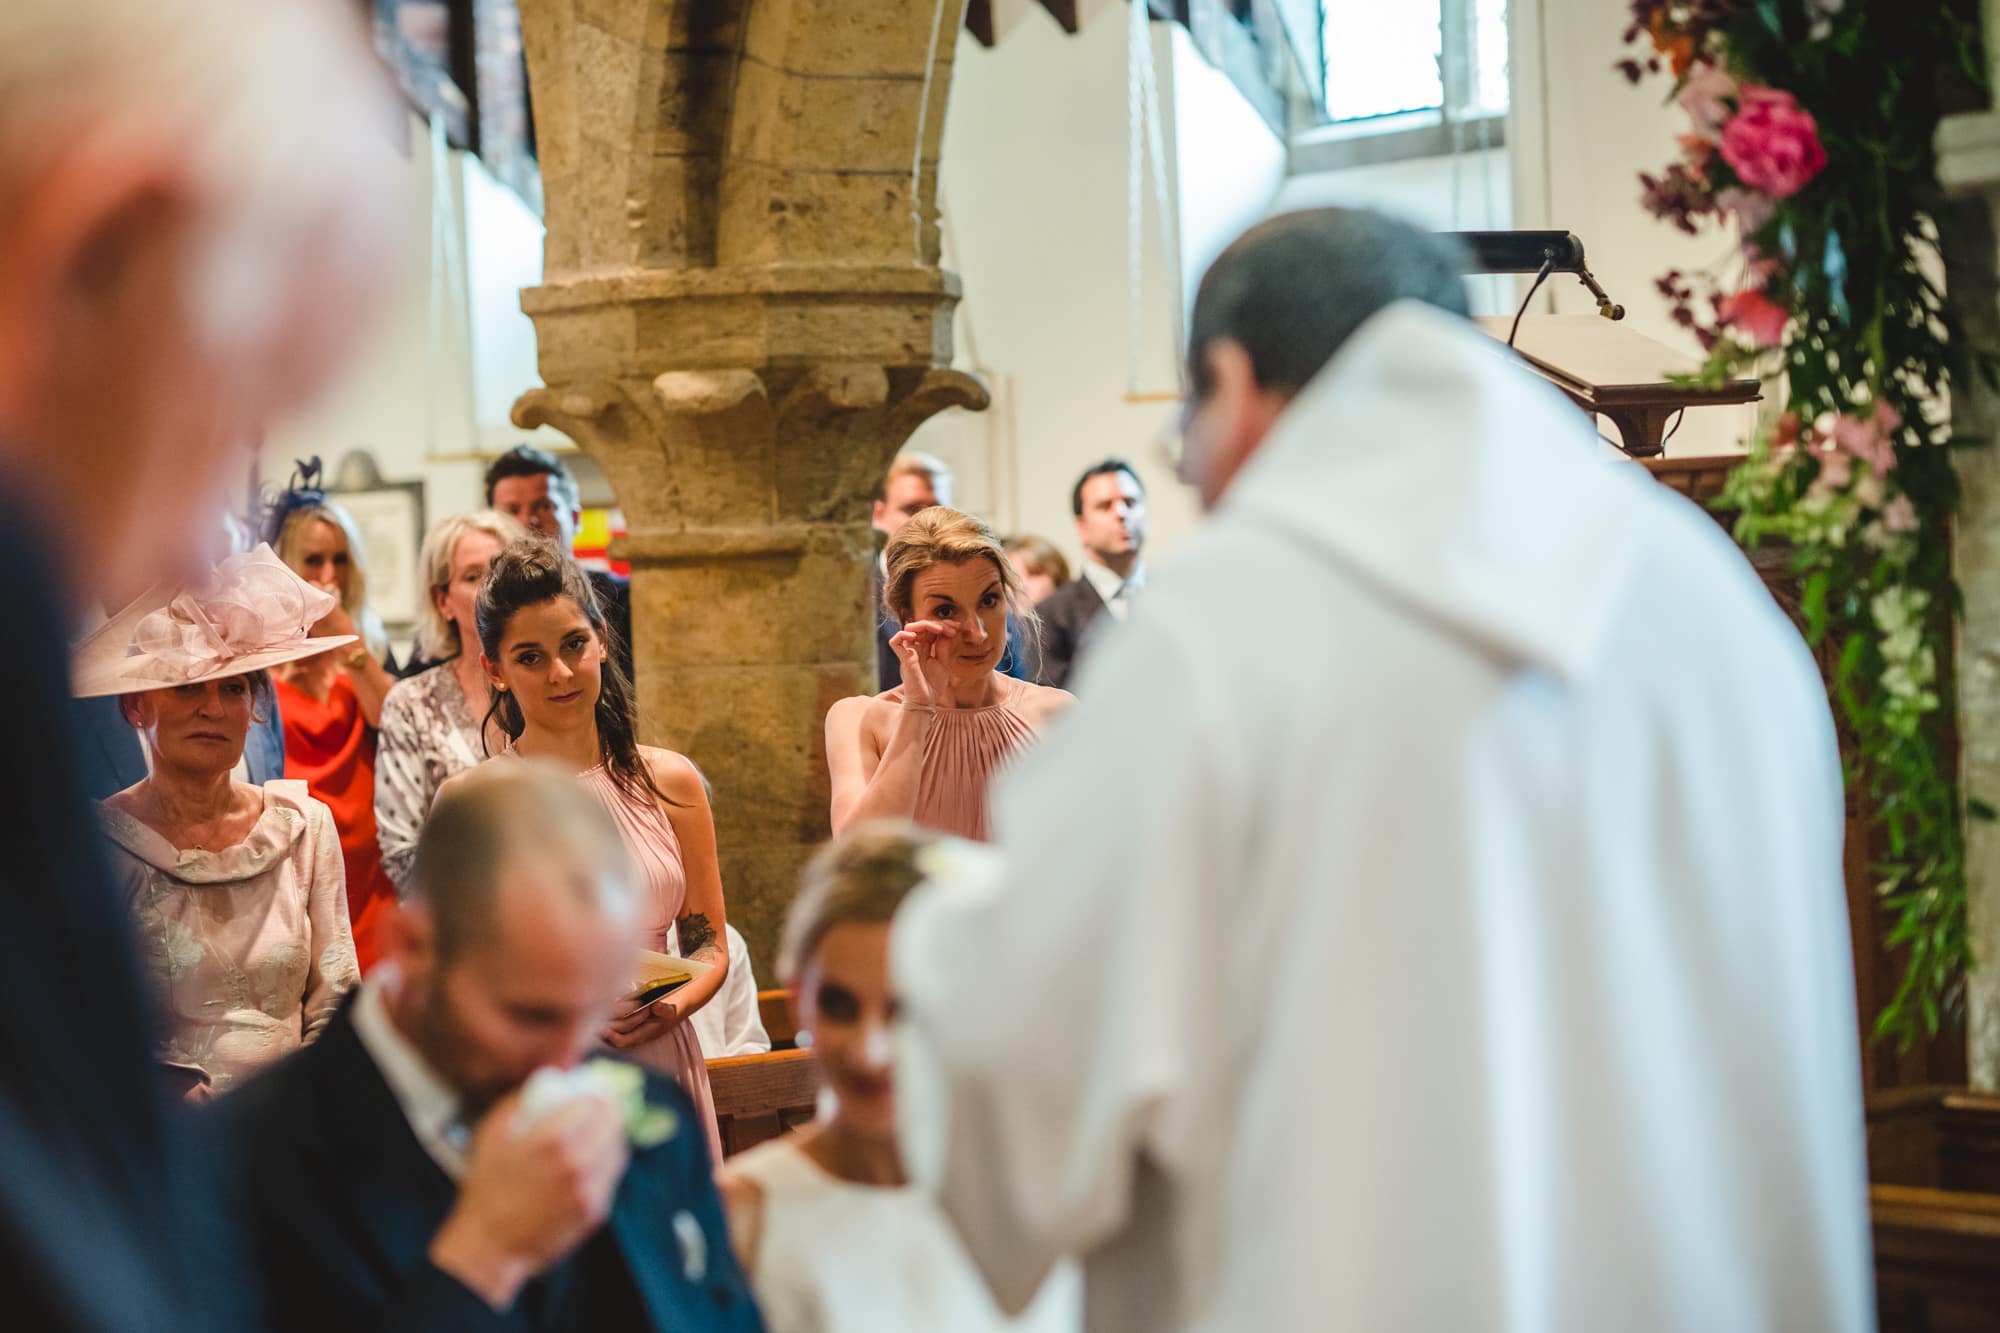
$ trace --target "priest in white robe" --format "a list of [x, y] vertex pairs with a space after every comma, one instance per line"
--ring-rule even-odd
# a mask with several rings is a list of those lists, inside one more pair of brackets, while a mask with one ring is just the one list
[[1005, 1306], [1019, 1308], [1058, 1255], [1084, 1258], [1092, 1333], [1322, 1329], [1545, 1333], [1873, 1328], [1859, 1055], [1841, 870], [1842, 798], [1835, 738], [1821, 681], [1801, 639], [1713, 518], [1600, 449], [1587, 419], [1468, 322], [1455, 256], [1442, 241], [1371, 215], [1325, 209], [1262, 223], [1223, 254], [1203, 281], [1192, 322], [1187, 472], [1213, 517], [1085, 666], [1081, 705], [1024, 759], [995, 802], [1006, 877], [981, 891], [922, 890], [899, 919], [892, 952], [905, 1018], [899, 1092], [911, 1169], [934, 1188]]

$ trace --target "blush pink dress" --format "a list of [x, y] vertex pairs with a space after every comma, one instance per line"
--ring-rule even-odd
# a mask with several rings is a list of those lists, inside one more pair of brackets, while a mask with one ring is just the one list
[[[980, 842], [991, 840], [987, 793], [993, 776], [1007, 760], [1034, 740], [1036, 731], [1014, 707], [1012, 691], [995, 704], [977, 708], [939, 708], [923, 744], [914, 821], [919, 825]], [[900, 688], [886, 696], [901, 700]]]
[[[581, 774], [580, 779], [609, 810], [647, 883], [640, 946], [658, 951], [674, 952], [670, 937], [685, 900], [686, 879], [681, 848], [672, 824], [658, 800], [626, 794], [602, 765]], [[675, 1079], [693, 1102], [708, 1138], [713, 1163], [722, 1163], [721, 1145], [704, 1057], [693, 1022], [684, 1021], [665, 1034], [628, 1052], [636, 1061]]]

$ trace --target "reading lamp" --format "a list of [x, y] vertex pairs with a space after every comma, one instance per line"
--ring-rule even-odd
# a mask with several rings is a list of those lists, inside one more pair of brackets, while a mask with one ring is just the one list
[[1623, 320], [1625, 307], [1612, 301], [1587, 267], [1584, 244], [1573, 232], [1548, 230], [1517, 230], [1513, 231], [1468, 231], [1443, 233], [1463, 246], [1468, 256], [1468, 272], [1482, 274], [1536, 274], [1535, 279], [1515, 316], [1507, 345], [1512, 346], [1522, 316], [1537, 289], [1552, 272], [1574, 273], [1597, 301], [1599, 315], [1611, 320]]

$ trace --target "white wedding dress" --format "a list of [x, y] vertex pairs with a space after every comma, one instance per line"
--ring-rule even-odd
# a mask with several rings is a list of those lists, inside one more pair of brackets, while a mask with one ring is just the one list
[[1076, 1268], [1059, 1266], [1021, 1317], [1010, 1321], [1000, 1312], [950, 1226], [931, 1199], [915, 1188], [860, 1185], [833, 1177], [786, 1137], [745, 1151], [727, 1162], [728, 1174], [755, 1182], [763, 1196], [757, 1253], [749, 1277], [770, 1333], [1074, 1333], [1080, 1326], [1081, 1285]]

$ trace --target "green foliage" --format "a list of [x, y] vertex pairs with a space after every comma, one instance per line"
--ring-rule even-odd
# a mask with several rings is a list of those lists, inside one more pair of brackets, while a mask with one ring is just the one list
[[[1963, 817], [1991, 817], [1989, 806], [1961, 801], [1941, 664], [1948, 662], [1957, 597], [1950, 571], [1949, 525], [1959, 495], [1947, 419], [1951, 386], [1965, 383], [1974, 363], [1937, 282], [1937, 220], [1944, 212], [1934, 156], [1942, 73], [1977, 71], [1976, 45], [1949, 0], [1910, 0], [1894, 5], [1816, 0], [1637, 0], [1628, 41], [1649, 40], [1648, 70], [1670, 65], [1678, 90], [1719, 70], [1733, 79], [1732, 114], [1749, 88], [1788, 92], [1815, 127], [1826, 165], [1792, 193], [1775, 196], [1739, 176], [1716, 138], [1688, 143], [1688, 159], [1659, 180], [1645, 178], [1649, 206], [1689, 231], [1699, 219], [1734, 212], [1747, 231], [1743, 289], [1781, 305], [1791, 321], [1779, 346], [1760, 349], [1724, 313], [1701, 319], [1682, 274], [1667, 275], [1661, 286], [1712, 351], [1695, 381], [1712, 384], [1749, 369], [1783, 369], [1787, 410], [1774, 437], [1757, 440], [1718, 503], [1736, 513], [1739, 541], [1788, 543], [1801, 587], [1806, 635], [1831, 665], [1829, 690], [1848, 737], [1847, 779], [1875, 820], [1882, 855], [1873, 872], [1891, 923], [1884, 943], [1904, 960], [1902, 981], [1873, 1030], [1903, 1047], [1961, 1017], [1968, 952]], [[1622, 65], [1636, 82], [1642, 61]]]

